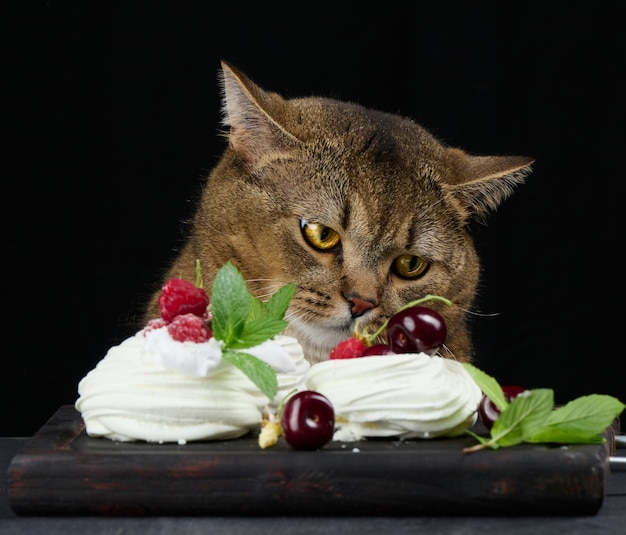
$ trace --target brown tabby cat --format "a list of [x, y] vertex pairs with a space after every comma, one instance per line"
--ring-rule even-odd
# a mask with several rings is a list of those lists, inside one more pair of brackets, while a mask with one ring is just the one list
[[[471, 361], [473, 353], [466, 317], [472, 306], [479, 276], [479, 262], [467, 225], [473, 217], [481, 219], [497, 208], [530, 171], [531, 158], [514, 156], [471, 156], [459, 149], [444, 146], [423, 128], [407, 118], [325, 98], [284, 99], [276, 93], [266, 92], [225, 61], [222, 65], [224, 120], [229, 145], [205, 186], [186, 244], [165, 276], [195, 280], [195, 260], [199, 258], [207, 291], [218, 269], [229, 259], [240, 269], [254, 295], [265, 298], [285, 284], [295, 282], [296, 291], [286, 317], [290, 321], [289, 333], [298, 339], [311, 363], [327, 359], [331, 349], [341, 340], [352, 335], [356, 320], [371, 332], [402, 305], [430, 293], [446, 297], [455, 304], [451, 307], [433, 300], [427, 304], [444, 315], [448, 329], [445, 355], [460, 361]], [[159, 316], [155, 292], [145, 319]]]

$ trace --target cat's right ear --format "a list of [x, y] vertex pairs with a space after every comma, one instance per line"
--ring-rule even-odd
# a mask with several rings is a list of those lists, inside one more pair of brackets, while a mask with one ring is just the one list
[[473, 156], [460, 149], [450, 147], [445, 150], [450, 172], [447, 176], [443, 188], [450, 201], [454, 202], [462, 219], [466, 221], [472, 218], [483, 220], [492, 212], [496, 210], [503, 201], [513, 193], [515, 187], [523, 183], [531, 171], [531, 166], [534, 162], [533, 158], [521, 156]]
[[284, 152], [290, 139], [295, 140], [279, 123], [281, 111], [286, 105], [285, 100], [277, 94], [264, 91], [241, 72], [223, 60], [221, 78], [223, 94], [222, 99], [223, 123], [228, 129], [227, 137], [230, 147], [238, 153], [249, 166], [257, 167], [269, 159], [274, 159]]

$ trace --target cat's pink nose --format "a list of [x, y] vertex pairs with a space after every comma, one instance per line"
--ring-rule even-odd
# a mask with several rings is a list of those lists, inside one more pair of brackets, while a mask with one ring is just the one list
[[374, 308], [379, 304], [374, 300], [368, 299], [364, 299], [357, 295], [353, 294], [348, 294], [344, 296], [351, 305], [351, 314], [353, 318], [358, 317], [362, 315], [368, 310]]

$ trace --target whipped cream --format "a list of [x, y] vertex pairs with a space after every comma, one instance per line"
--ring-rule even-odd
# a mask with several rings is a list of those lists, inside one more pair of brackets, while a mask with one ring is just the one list
[[482, 392], [461, 364], [453, 360], [421, 353], [362, 357], [358, 358], [329, 360], [312, 365], [305, 378], [305, 387], [326, 395], [334, 406], [336, 425], [334, 440], [349, 442], [369, 437], [432, 438], [443, 436], [451, 437], [460, 435], [475, 423]]
[[[222, 355], [223, 343], [212, 337], [206, 342], [199, 343], [188, 341], [181, 342], [173, 339], [166, 328], [147, 328], [142, 331], [146, 339], [142, 349], [144, 361], [160, 364], [169, 369], [176, 370], [188, 375], [203, 376], [208, 375], [218, 368], [222, 362]], [[289, 373], [296, 371], [296, 365], [290, 353], [274, 340], [266, 341], [259, 345], [242, 350], [267, 363], [277, 372]], [[291, 349], [297, 354], [298, 350], [292, 344]]]
[[303, 379], [310, 366], [296, 340], [286, 336], [276, 336], [270, 344], [263, 344], [245, 351], [266, 361], [277, 371], [278, 393], [271, 402], [241, 370], [221, 359], [221, 349], [216, 341], [198, 344], [191, 342], [177, 342], [168, 337], [166, 329], [146, 329], [110, 348], [104, 358], [79, 382], [76, 408], [82, 415], [88, 435], [122, 441], [142, 440], [161, 443], [238, 438], [259, 426], [265, 407], [275, 407], [290, 390], [303, 388]]

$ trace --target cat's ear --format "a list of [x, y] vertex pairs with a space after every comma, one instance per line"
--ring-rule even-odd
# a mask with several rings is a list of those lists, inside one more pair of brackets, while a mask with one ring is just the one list
[[277, 94], [264, 91], [238, 70], [226, 62], [222, 62], [223, 116], [222, 122], [229, 129], [227, 135], [230, 146], [252, 167], [258, 166], [261, 161], [273, 158], [285, 150], [289, 140], [295, 139], [279, 123], [282, 111], [286, 106], [286, 101]]
[[527, 175], [531, 172], [532, 158], [520, 156], [476, 156], [470, 155], [459, 149], [453, 148], [446, 148], [446, 155], [449, 166], [452, 172], [446, 177], [443, 186], [444, 193], [456, 206], [462, 218], [466, 222], [473, 218], [483, 220], [489, 214], [497, 209], [500, 204], [513, 193], [515, 187], [523, 183]]

